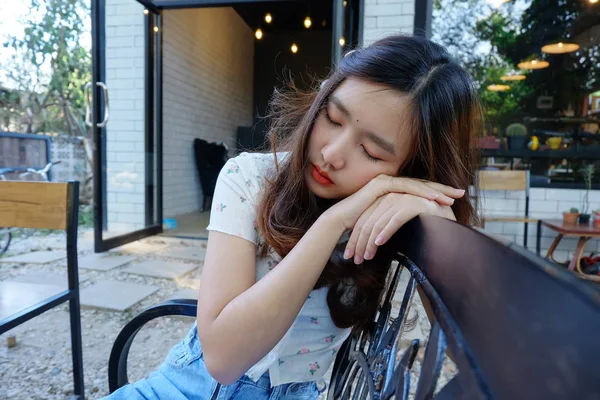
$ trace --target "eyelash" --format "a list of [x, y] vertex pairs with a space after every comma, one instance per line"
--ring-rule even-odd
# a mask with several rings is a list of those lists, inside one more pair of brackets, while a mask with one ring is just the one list
[[[372, 156], [368, 153], [363, 145], [361, 145], [361, 149], [364, 155], [372, 162], [377, 162], [381, 160], [377, 158]], [[329, 114], [327, 109], [325, 108], [324, 110], [327, 121], [330, 125], [338, 127], [342, 125], [341, 124], [334, 122], [331, 118]]]

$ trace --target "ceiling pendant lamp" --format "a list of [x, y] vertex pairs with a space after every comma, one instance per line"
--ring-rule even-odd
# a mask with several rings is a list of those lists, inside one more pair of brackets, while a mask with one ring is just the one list
[[544, 53], [553, 54], [564, 54], [576, 51], [581, 47], [575, 43], [569, 43], [559, 42], [557, 43], [549, 44], [542, 47], [541, 51]]
[[506, 91], [510, 90], [510, 86], [506, 85], [496, 84], [492, 84], [487, 87], [488, 90], [493, 91]]
[[518, 64], [518, 68], [521, 69], [528, 69], [533, 70], [546, 68], [550, 65], [549, 62], [542, 60], [531, 60], [529, 61], [525, 61]]
[[506, 75], [501, 77], [500, 79], [503, 81], [516, 81], [525, 80], [527, 76], [519, 74], [517, 75]]

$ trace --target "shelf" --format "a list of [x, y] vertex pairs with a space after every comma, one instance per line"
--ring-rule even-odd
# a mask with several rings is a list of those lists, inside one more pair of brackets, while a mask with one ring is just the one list
[[506, 150], [482, 149], [480, 153], [482, 157], [516, 158], [569, 158], [573, 159], [577, 158], [582, 159], [600, 159], [600, 148], [595, 148], [593, 149], [569, 150], [554, 150], [532, 151], [527, 149], [519, 150]]

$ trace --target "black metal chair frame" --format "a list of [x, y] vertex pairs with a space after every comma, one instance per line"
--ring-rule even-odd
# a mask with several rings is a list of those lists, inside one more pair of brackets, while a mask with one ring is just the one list
[[[520, 248], [502, 244], [473, 229], [434, 217], [421, 217], [412, 221], [395, 236], [398, 267], [391, 271], [392, 278], [369, 335], [352, 335], [344, 343], [335, 360], [327, 399], [408, 399], [411, 383], [410, 375], [421, 343], [414, 339], [406, 349], [399, 349], [400, 338], [415, 290], [419, 289], [421, 298], [429, 303], [434, 317], [415, 390], [414, 399], [492, 399], [542, 398], [547, 399], [582, 398], [600, 393], [600, 381], [594, 378], [600, 353], [600, 341], [587, 337], [578, 342], [573, 342], [583, 325], [588, 324], [582, 332], [597, 332], [600, 327], [600, 294], [597, 289]], [[109, 387], [111, 392], [128, 383], [127, 374], [127, 355], [135, 335], [147, 321], [166, 315], [196, 316], [196, 300], [173, 300], [148, 309], [127, 324], [115, 341], [109, 360]], [[397, 317], [391, 320], [391, 303], [402, 269], [408, 270], [410, 276]], [[435, 392], [444, 357], [448, 350], [459, 371], [444, 387]], [[471, 286], [485, 283], [487, 278], [493, 279], [488, 290]], [[580, 311], [576, 314], [565, 312], [574, 306]], [[523, 288], [531, 290], [532, 296], [528, 297]], [[396, 363], [396, 357], [401, 350], [400, 361]], [[558, 305], [554, 304], [553, 296], [557, 296]], [[506, 298], [498, 298], [500, 290]], [[440, 254], [447, 256], [439, 262]]]
[[68, 289], [50, 297], [30, 307], [0, 321], [0, 335], [41, 314], [68, 301], [69, 305], [72, 357], [74, 389], [72, 399], [84, 399], [84, 383], [82, 349], [80, 310], [80, 296], [78, 270], [77, 241], [79, 206], [79, 182], [74, 181], [67, 184], [67, 209], [66, 246], [68, 281]]

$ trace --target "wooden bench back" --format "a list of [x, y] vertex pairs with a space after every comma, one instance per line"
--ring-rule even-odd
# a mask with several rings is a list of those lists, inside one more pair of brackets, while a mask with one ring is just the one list
[[69, 225], [69, 217], [72, 213], [75, 183], [30, 182], [20, 181], [0, 181], [0, 227], [66, 230]]
[[529, 171], [513, 170], [504, 171], [484, 170], [477, 171], [477, 182], [479, 190], [528, 190], [529, 184]]

